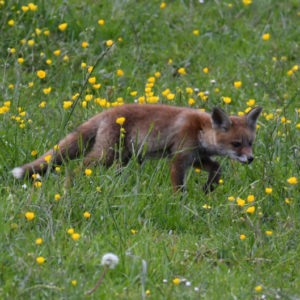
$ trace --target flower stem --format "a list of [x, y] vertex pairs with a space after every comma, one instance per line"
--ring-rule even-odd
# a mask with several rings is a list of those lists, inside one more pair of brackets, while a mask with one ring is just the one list
[[105, 267], [105, 268], [101, 276], [98, 280], [96, 284], [91, 290], [87, 292], [87, 295], [91, 295], [100, 285], [106, 273], [109, 268], [106, 266]]

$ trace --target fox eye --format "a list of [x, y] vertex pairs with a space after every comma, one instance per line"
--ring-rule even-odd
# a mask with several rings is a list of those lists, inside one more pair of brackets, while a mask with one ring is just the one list
[[237, 147], [236, 148], [241, 146], [242, 144], [239, 142], [233, 142], [231, 143], [233, 147]]
[[253, 142], [251, 141], [249, 141], [249, 146], [252, 146]]

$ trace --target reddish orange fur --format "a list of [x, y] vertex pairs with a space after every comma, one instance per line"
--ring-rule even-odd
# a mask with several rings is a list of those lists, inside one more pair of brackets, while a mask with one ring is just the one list
[[[260, 106], [254, 109], [244, 117], [228, 116], [219, 109], [215, 108], [212, 115], [196, 109], [163, 105], [150, 105], [130, 104], [117, 107], [101, 113], [93, 117], [78, 127], [75, 131], [59, 142], [59, 150], [50, 150], [37, 159], [18, 168], [17, 172], [12, 171], [16, 178], [23, 178], [27, 173], [30, 177], [33, 173], [44, 173], [48, 167], [45, 157], [50, 154], [52, 158], [52, 165], [58, 165], [69, 159], [74, 159], [84, 152], [86, 155], [84, 161], [85, 166], [100, 163], [109, 167], [118, 156], [122, 152], [121, 161], [126, 164], [132, 155], [138, 155], [141, 161], [147, 156], [158, 157], [167, 156], [171, 158], [171, 176], [174, 192], [183, 186], [186, 170], [191, 166], [200, 167], [209, 172], [208, 180], [204, 188], [206, 192], [213, 189], [213, 184], [218, 183], [221, 172], [220, 164], [210, 158], [216, 155], [228, 155], [243, 162], [253, 159], [252, 148], [249, 143], [254, 141], [255, 135], [255, 125], [261, 110]], [[125, 121], [123, 125], [125, 132], [122, 151], [117, 151], [120, 139], [120, 125], [115, 122], [118, 117], [124, 117]], [[240, 147], [233, 146], [231, 142], [240, 143]], [[146, 145], [145, 157], [141, 156]]]

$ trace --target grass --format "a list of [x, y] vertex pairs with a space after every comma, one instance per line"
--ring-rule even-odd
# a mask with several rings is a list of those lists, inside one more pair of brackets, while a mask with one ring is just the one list
[[[299, 178], [299, 58], [300, 30], [300, 9], [298, 1], [255, 1], [247, 6], [241, 0], [225, 1], [168, 1], [163, 9], [159, 1], [70, 1], [34, 1], [38, 8], [24, 12], [28, 4], [17, 1], [1, 1], [0, 79], [0, 144], [0, 215], [1, 219], [0, 240], [0, 294], [2, 299], [81, 299], [95, 284], [104, 269], [100, 264], [102, 255], [110, 251], [119, 256], [120, 262], [114, 270], [109, 270], [100, 286], [89, 298], [102, 299], [300, 299], [300, 271], [299, 184], [288, 184], [289, 177]], [[203, 194], [201, 187], [207, 175], [190, 170], [187, 177], [188, 192], [182, 197], [172, 194], [167, 160], [148, 161], [140, 166], [133, 158], [119, 176], [114, 168], [93, 168], [91, 176], [76, 176], [74, 186], [64, 190], [65, 175], [81, 163], [79, 159], [44, 177], [41, 187], [35, 187], [31, 180], [16, 181], [8, 171], [33, 159], [30, 152], [43, 153], [90, 116], [107, 109], [93, 100], [105, 99], [111, 106], [118, 101], [131, 103], [145, 95], [145, 85], [156, 72], [160, 72], [152, 89], [159, 103], [188, 106], [190, 97], [195, 100], [193, 107], [209, 111], [217, 104], [229, 113], [237, 114], [246, 111], [249, 98], [264, 107], [255, 144], [255, 161], [248, 167], [226, 159], [218, 159], [223, 165], [223, 183], [209, 195]], [[96, 65], [93, 73], [101, 87], [97, 89], [85, 81], [89, 75], [86, 67]], [[63, 108], [64, 101], [73, 101], [72, 96], [82, 92], [73, 108]], [[185, 92], [187, 87], [207, 93], [207, 98]], [[170, 101], [161, 94], [168, 88], [176, 97]], [[75, 242], [67, 231], [71, 228], [81, 236]], [[38, 79], [37, 70], [46, 70], [46, 78]], [[34, 212], [35, 216], [30, 222], [25, 217], [26, 212]], [[247, 201], [244, 207], [237, 206], [237, 197]], [[42, 265], [35, 261], [40, 255], [46, 259]], [[58, 25], [68, 23], [66, 30], [60, 32]], [[251, 206], [256, 206], [253, 214], [244, 212]], [[254, 203], [247, 202], [248, 195], [255, 195]], [[186, 75], [178, 75], [178, 68], [185, 68]], [[240, 88], [233, 87], [235, 81], [243, 81]], [[231, 97], [231, 103], [225, 104], [222, 97]], [[106, 40], [114, 40], [113, 47], [106, 46]], [[92, 100], [85, 102], [86, 95], [94, 95]], [[268, 40], [261, 39], [265, 33], [271, 34]], [[117, 76], [117, 69], [123, 70], [124, 76]], [[52, 92], [45, 94], [42, 90], [50, 87]], [[100, 18], [106, 22], [101, 26], [97, 23]], [[38, 238], [44, 239], [40, 245], [35, 244]], [[266, 194], [265, 188], [272, 188], [272, 193]], [[81, 47], [84, 41], [88, 42], [88, 48]], [[60, 200], [55, 200], [55, 194], [60, 194]], [[52, 54], [56, 50], [61, 50], [59, 55]], [[13, 27], [7, 23], [14, 19]], [[89, 218], [82, 216], [87, 210]]]

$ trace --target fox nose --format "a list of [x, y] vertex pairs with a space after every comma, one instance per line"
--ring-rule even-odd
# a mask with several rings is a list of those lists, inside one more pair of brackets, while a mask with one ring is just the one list
[[252, 156], [248, 156], [247, 161], [248, 159], [248, 164], [250, 164], [254, 159], [254, 157]]

